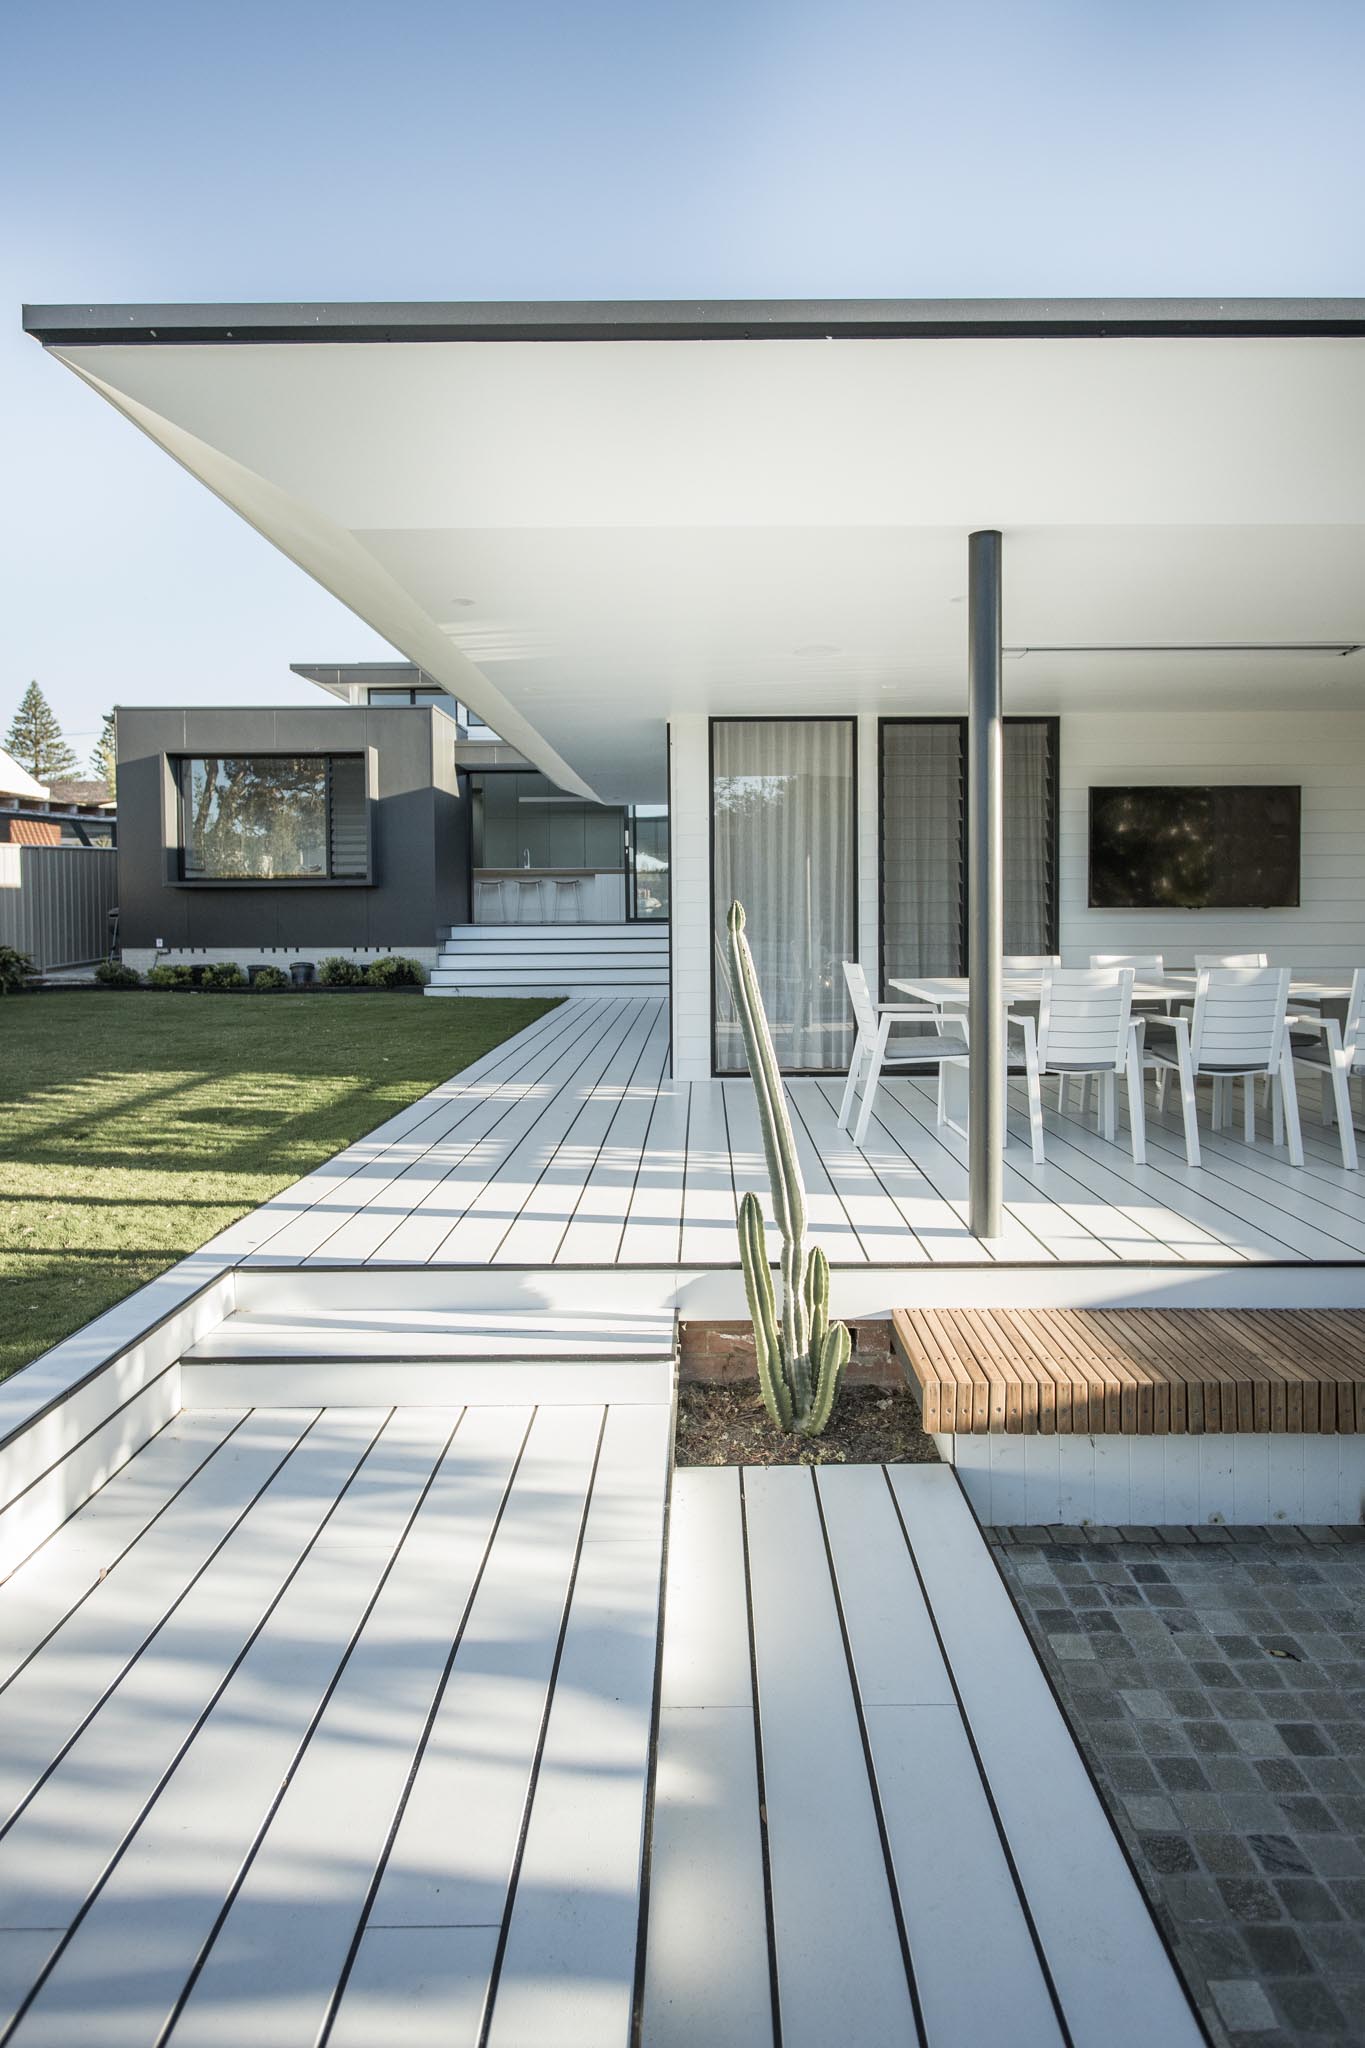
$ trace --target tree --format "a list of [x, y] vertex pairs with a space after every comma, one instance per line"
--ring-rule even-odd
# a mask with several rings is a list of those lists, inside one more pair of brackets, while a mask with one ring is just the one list
[[6, 749], [19, 764], [43, 784], [76, 775], [79, 763], [62, 734], [60, 724], [35, 680], [30, 682], [14, 718], [5, 742]]
[[116, 794], [117, 746], [116, 727], [116, 713], [111, 710], [104, 715], [101, 731], [92, 752], [90, 765], [93, 776], [107, 783], [111, 796]]

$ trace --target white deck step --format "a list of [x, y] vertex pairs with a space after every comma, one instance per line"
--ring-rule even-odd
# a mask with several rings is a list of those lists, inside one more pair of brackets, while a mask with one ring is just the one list
[[333, 1311], [314, 1307], [299, 1315], [238, 1310], [184, 1353], [186, 1361], [294, 1362], [306, 1358], [340, 1360], [622, 1360], [671, 1359], [676, 1345], [672, 1314], [541, 1311], [526, 1308], [420, 1309], [345, 1307]]
[[623, 923], [614, 925], [540, 925], [470, 926], [451, 928], [426, 987], [427, 995], [503, 995], [636, 996], [663, 995], [669, 986], [669, 936], [667, 927]]
[[188, 1409], [298, 1405], [432, 1407], [537, 1402], [666, 1403], [671, 1399], [676, 1343], [672, 1314], [547, 1313], [538, 1309], [443, 1310], [340, 1308], [296, 1313], [237, 1311], [185, 1353], [181, 1367], [182, 1400]]

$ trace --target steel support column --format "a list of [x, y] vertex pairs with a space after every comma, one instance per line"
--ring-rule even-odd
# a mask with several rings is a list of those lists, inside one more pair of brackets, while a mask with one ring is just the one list
[[977, 1238], [997, 1238], [1002, 1231], [1006, 1053], [1003, 987], [1003, 806], [1001, 533], [984, 529], [968, 536], [968, 740], [967, 761], [968, 943], [970, 1064], [969, 1223]]

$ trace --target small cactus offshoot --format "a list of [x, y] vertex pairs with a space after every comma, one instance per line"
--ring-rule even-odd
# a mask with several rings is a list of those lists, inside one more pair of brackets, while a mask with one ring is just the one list
[[781, 1236], [782, 1311], [778, 1319], [761, 1206], [753, 1192], [744, 1195], [739, 1212], [740, 1247], [748, 1304], [754, 1330], [760, 1387], [769, 1416], [785, 1431], [816, 1438], [827, 1426], [850, 1354], [850, 1336], [844, 1323], [828, 1321], [829, 1266], [819, 1247], [805, 1247], [806, 1199], [783, 1085], [745, 930], [745, 913], [738, 900], [731, 905], [727, 920], [734, 998], [756, 1094], [776, 1224]]

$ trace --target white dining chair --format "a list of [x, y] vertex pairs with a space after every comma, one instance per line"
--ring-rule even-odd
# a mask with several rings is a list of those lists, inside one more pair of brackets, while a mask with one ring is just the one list
[[1034, 1163], [1044, 1161], [1040, 1079], [1046, 1075], [1058, 1076], [1063, 1091], [1071, 1078], [1094, 1079], [1099, 1087], [1103, 1136], [1112, 1143], [1116, 1134], [1116, 1085], [1119, 1074], [1126, 1075], [1133, 1159], [1139, 1165], [1146, 1160], [1142, 1054], [1143, 1019], [1132, 1015], [1133, 968], [1044, 969], [1036, 1034], [1031, 1016], [1011, 1017], [1009, 1024], [1023, 1036], [1029, 1085], [1029, 1110]]
[[1201, 1074], [1217, 1084], [1243, 1081], [1245, 1141], [1255, 1139], [1255, 1081], [1267, 1076], [1274, 1090], [1276, 1144], [1282, 1115], [1292, 1165], [1303, 1167], [1303, 1152], [1288, 1024], [1289, 968], [1202, 968], [1197, 973], [1192, 1017], [1177, 1014], [1168, 1019], [1146, 1020], [1144, 1062], [1162, 1077], [1174, 1072], [1179, 1080], [1188, 1164], [1200, 1165], [1195, 1084]]
[[[860, 1149], [864, 1142], [878, 1082], [885, 1069], [901, 1071], [937, 1065], [939, 1072], [939, 1121], [943, 1120], [942, 1061], [967, 1056], [966, 1028], [959, 1032], [943, 1032], [941, 1015], [924, 1005], [883, 1004], [873, 1002], [863, 966], [846, 960], [843, 969], [854, 1014], [856, 1033], [850, 1065], [837, 1120], [840, 1129], [847, 1129], [855, 1098], [861, 1087], [861, 1099], [853, 1140]], [[889, 1041], [893, 1025], [907, 1022], [922, 1023], [936, 1027], [890, 1050]]]
[[[1136, 978], [1148, 976], [1162, 977], [1165, 972], [1164, 956], [1160, 953], [1092, 953], [1088, 956], [1091, 969], [1115, 969], [1132, 968]], [[1168, 1015], [1175, 999], [1169, 996], [1159, 1000], [1136, 998], [1132, 1008], [1136, 1014]], [[1091, 1080], [1087, 1075], [1080, 1082], [1082, 1117], [1089, 1114]], [[1065, 1110], [1069, 1083], [1064, 1077], [1059, 1086], [1059, 1109]]]
[[[1195, 953], [1194, 960], [1196, 974], [1200, 968], [1266, 968], [1269, 964], [1266, 952], [1223, 952], [1219, 953]], [[1221, 1128], [1226, 1120], [1226, 1108], [1230, 1095], [1230, 1084], [1216, 1079], [1212, 1085], [1213, 1116], [1212, 1123], [1214, 1128]], [[1272, 1093], [1271, 1081], [1266, 1081], [1266, 1100], [1270, 1101]], [[1160, 1090], [1161, 1108], [1165, 1106], [1164, 1079]]]
[[1294, 1063], [1319, 1072], [1321, 1088], [1321, 1112], [1323, 1125], [1329, 1125], [1335, 1110], [1344, 1168], [1358, 1170], [1350, 1084], [1352, 1077], [1365, 1081], [1365, 969], [1357, 968], [1353, 973], [1344, 1026], [1331, 1014], [1295, 1014], [1291, 1019], [1289, 1038]]
[[1061, 966], [1061, 955], [1004, 955], [1002, 962], [1003, 970], [1007, 973], [1025, 973], [1042, 971], [1047, 968]]

